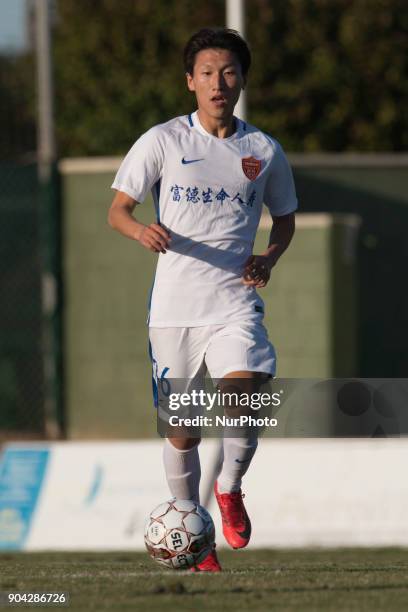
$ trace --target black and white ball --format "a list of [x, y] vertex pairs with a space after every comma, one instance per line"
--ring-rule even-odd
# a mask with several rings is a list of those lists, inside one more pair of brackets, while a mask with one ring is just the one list
[[172, 569], [185, 569], [202, 562], [212, 549], [215, 538], [215, 530], [213, 521], [207, 510], [197, 503], [189, 500], [171, 500], [157, 506], [149, 515], [145, 528], [144, 539], [147, 550], [152, 559], [165, 566]]

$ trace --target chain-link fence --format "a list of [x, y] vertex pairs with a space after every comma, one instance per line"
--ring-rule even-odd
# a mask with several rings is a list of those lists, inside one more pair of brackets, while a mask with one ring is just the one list
[[[50, 360], [46, 353], [55, 352], [52, 345], [49, 351], [44, 346], [47, 336], [47, 320], [43, 311], [43, 288], [44, 270], [49, 267], [50, 255], [49, 249], [43, 249], [45, 230], [49, 224], [43, 224], [48, 216], [46, 202], [37, 177], [37, 168], [35, 164], [4, 163], [0, 164], [0, 386], [0, 434], [1, 438], [18, 437], [43, 437], [47, 432], [47, 398], [50, 394], [50, 379], [55, 379], [55, 367], [49, 368]], [[54, 409], [56, 404], [54, 396]]]

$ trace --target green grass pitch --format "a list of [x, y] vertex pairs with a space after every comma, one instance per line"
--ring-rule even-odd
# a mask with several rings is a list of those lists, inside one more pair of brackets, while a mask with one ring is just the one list
[[[44, 591], [48, 592], [65, 591], [70, 593], [69, 611], [107, 610], [182, 611], [188, 610], [235, 611], [239, 610], [324, 611], [374, 611], [408, 610], [408, 553], [405, 549], [390, 548], [384, 549], [288, 550], [271, 550], [219, 551], [224, 570], [221, 574], [193, 574], [189, 572], [173, 572], [159, 567], [143, 553], [0, 553], [0, 591]], [[36, 606], [37, 610], [51, 609]]]

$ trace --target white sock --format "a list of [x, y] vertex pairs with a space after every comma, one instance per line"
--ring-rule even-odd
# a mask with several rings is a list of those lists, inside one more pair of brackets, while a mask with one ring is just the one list
[[182, 450], [177, 449], [166, 437], [163, 450], [163, 459], [167, 482], [172, 495], [178, 499], [192, 500], [199, 503], [199, 488], [201, 473], [201, 469], [197, 443], [192, 449]]
[[238, 492], [241, 487], [242, 478], [247, 471], [257, 448], [258, 442], [257, 438], [233, 438], [225, 437], [223, 441], [223, 449], [224, 459], [221, 471], [217, 480], [219, 493], [225, 493]]

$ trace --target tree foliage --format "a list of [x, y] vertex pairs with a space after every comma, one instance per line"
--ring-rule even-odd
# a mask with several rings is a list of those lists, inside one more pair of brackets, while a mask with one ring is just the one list
[[260, 127], [278, 136], [290, 150], [305, 151], [400, 151], [408, 148], [408, 115], [404, 110], [408, 97], [408, 13], [406, 0], [273, 0], [257, 0], [249, 3], [249, 39], [252, 44], [256, 66], [252, 74], [250, 93], [251, 120]]
[[55, 34], [55, 59], [57, 82], [58, 132], [61, 153], [71, 155], [124, 153], [140, 133], [157, 123], [165, 121], [173, 116], [189, 112], [194, 105], [192, 97], [186, 90], [181, 53], [185, 42], [193, 31], [205, 24], [216, 25], [222, 23], [224, 4], [222, 0], [199, 4], [189, 0], [88, 0], [79, 3], [75, 0], [58, 0], [58, 23]]
[[[248, 87], [249, 120], [281, 141], [288, 151], [400, 151], [408, 149], [408, 114], [406, 110], [408, 98], [408, 14], [406, 0], [247, 0], [247, 37], [254, 57]], [[216, 0], [200, 3], [188, 0], [57, 0], [57, 19], [54, 35], [54, 61], [56, 77], [57, 132], [60, 156], [122, 154], [140, 134], [154, 124], [195, 109], [195, 101], [186, 89], [181, 55], [186, 39], [199, 27], [224, 24], [224, 0]]]
[[29, 162], [35, 156], [36, 142], [36, 127], [35, 80], [35, 69], [33, 57], [29, 54], [18, 56], [6, 55], [0, 57], [0, 130], [1, 134], [0, 145], [0, 160], [21, 160], [22, 156]]

